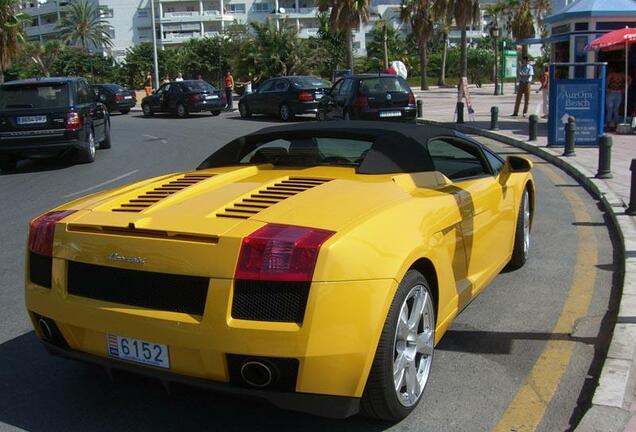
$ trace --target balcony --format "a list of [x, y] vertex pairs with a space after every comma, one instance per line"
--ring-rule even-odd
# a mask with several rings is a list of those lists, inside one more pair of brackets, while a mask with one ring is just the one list
[[200, 33], [166, 33], [164, 37], [161, 39], [162, 43], [167, 44], [174, 44], [183, 43], [191, 39], [198, 38], [200, 37]]
[[202, 15], [199, 11], [183, 11], [165, 12], [160, 20], [165, 23], [174, 22], [197, 22], [204, 21], [208, 22], [212, 21], [233, 21], [232, 17], [227, 15], [222, 17], [220, 10], [204, 10]]
[[[53, 0], [45, 3], [42, 3], [34, 7], [28, 7], [23, 9], [22, 11], [32, 17], [33, 17], [45, 14], [55, 13], [59, 10], [58, 1]], [[69, 2], [63, 1], [61, 5], [65, 5]], [[36, 4], [35, 0], [33, 3]]]
[[44, 34], [52, 33], [57, 31], [58, 23], [51, 23], [37, 26], [26, 27], [26, 32], [27, 36], [34, 36]]
[[297, 9], [292, 7], [290, 8], [285, 8], [285, 15], [290, 18], [312, 18], [316, 16], [318, 12], [318, 7], [311, 7], [299, 8]]

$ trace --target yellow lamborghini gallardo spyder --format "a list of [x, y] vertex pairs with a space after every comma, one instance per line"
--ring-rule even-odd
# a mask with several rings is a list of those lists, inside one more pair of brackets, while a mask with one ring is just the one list
[[363, 411], [376, 418], [396, 420], [407, 416], [419, 403], [431, 370], [434, 348], [455, 317], [505, 266], [520, 267], [528, 257], [535, 191], [530, 161], [518, 156], [500, 157], [471, 138], [442, 127], [351, 122], [332, 122], [269, 128], [235, 139], [212, 154], [196, 170], [166, 175], [81, 198], [35, 218], [30, 224], [26, 271], [26, 305], [38, 337], [51, 353], [154, 377], [166, 383], [187, 383], [223, 392], [256, 396], [288, 409], [341, 418]]

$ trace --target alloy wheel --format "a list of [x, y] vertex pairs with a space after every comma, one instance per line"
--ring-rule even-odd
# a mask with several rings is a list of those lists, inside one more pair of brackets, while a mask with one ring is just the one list
[[142, 105], [143, 114], [147, 116], [151, 115], [151, 110], [149, 105], [147, 104], [143, 104], [145, 105]]
[[523, 203], [523, 248], [524, 258], [528, 256], [530, 245], [530, 213], [529, 196], [527, 191], [528, 190], [524, 191]]
[[92, 131], [89, 132], [88, 141], [88, 148], [91, 159], [95, 157], [96, 151], [96, 145], [94, 135]]
[[290, 111], [288, 106], [284, 104], [280, 108], [280, 116], [283, 121], [285, 121], [289, 120], [290, 116]]

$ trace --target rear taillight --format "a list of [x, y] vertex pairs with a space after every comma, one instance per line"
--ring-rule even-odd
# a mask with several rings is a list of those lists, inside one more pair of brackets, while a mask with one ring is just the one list
[[118, 101], [123, 101], [124, 99], [124, 95], [118, 94], [116, 95], [115, 96], [115, 100]]
[[63, 211], [55, 211], [49, 212], [33, 220], [30, 225], [28, 241], [28, 247], [31, 252], [46, 256], [52, 256], [54, 232], [56, 223], [75, 212], [75, 210], [67, 210]]
[[82, 120], [78, 112], [70, 111], [72, 112], [67, 113], [66, 122], [65, 128], [68, 130], [77, 130], [82, 128]]
[[414, 105], [416, 103], [415, 98], [412, 92], [409, 92], [408, 97], [408, 104], [410, 105]]
[[368, 97], [366, 96], [357, 96], [353, 103], [353, 106], [361, 108], [367, 108], [368, 106]]
[[313, 94], [309, 92], [304, 91], [298, 94], [298, 100], [302, 102], [311, 101], [315, 100], [314, 99], [314, 95]]
[[304, 227], [273, 224], [268, 224], [246, 237], [242, 244], [235, 276], [236, 279], [249, 280], [292, 281], [307, 282], [312, 280], [314, 270], [321, 245], [335, 233], [331, 231]]
[[197, 102], [201, 100], [202, 98], [202, 96], [200, 94], [190, 95], [190, 101], [193, 102]]

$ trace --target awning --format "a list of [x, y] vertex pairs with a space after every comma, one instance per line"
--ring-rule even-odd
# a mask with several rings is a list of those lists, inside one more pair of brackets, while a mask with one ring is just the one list
[[545, 44], [569, 41], [570, 37], [570, 33], [566, 33], [562, 34], [553, 35], [545, 38], [529, 38], [516, 41], [517, 44], [522, 45], [526, 45]]

